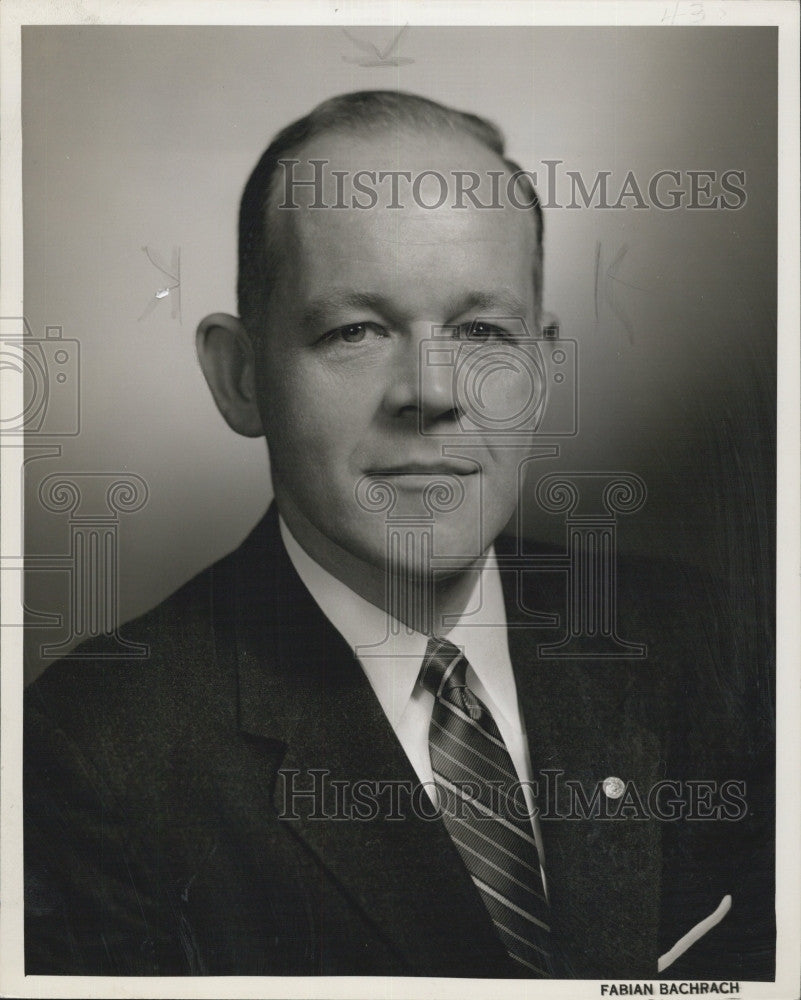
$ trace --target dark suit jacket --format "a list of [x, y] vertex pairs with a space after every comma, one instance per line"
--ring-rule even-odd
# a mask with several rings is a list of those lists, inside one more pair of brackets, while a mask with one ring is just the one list
[[[89, 642], [75, 658], [53, 665], [27, 690], [25, 716], [26, 973], [38, 974], [176, 975], [307, 974], [516, 977], [469, 876], [440, 820], [382, 814], [364, 822], [338, 818], [330, 796], [325, 807], [333, 818], [316, 818], [309, 797], [286, 806], [279, 769], [295, 772], [295, 788], [309, 788], [313, 781], [357, 781], [416, 783], [416, 778], [353, 654], [307, 593], [282, 546], [273, 509], [239, 548], [126, 629], [128, 637], [150, 645], [149, 659], [103, 660], [104, 639]], [[590, 794], [598, 781], [612, 775], [634, 782], [643, 795], [660, 779], [746, 780], [748, 814], [735, 821], [663, 821], [635, 814], [623, 819], [555, 817], [565, 806], [543, 792], [543, 832], [559, 974], [574, 977], [655, 978], [657, 957], [731, 893], [732, 911], [665, 974], [673, 978], [773, 979], [772, 766], [771, 741], [758, 733], [725, 684], [733, 655], [729, 624], [707, 610], [706, 596], [684, 576], [620, 567], [619, 617], [627, 639], [648, 644], [646, 659], [567, 660], [537, 656], [538, 645], [558, 637], [559, 629], [532, 627], [529, 611], [559, 612], [565, 600], [562, 573], [504, 574], [510, 649], [535, 772], [548, 768], [560, 796], [571, 779]]]

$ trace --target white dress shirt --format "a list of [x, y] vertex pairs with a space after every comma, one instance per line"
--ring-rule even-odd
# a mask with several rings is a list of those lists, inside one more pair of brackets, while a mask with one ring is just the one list
[[[362, 598], [312, 559], [296, 540], [280, 518], [281, 539], [298, 574], [317, 604], [354, 652], [386, 716], [418, 778], [434, 799], [434, 781], [428, 745], [428, 737], [435, 696], [417, 682], [429, 638], [396, 621], [384, 610]], [[479, 568], [471, 571], [476, 578], [469, 600], [457, 623], [447, 631], [447, 639], [462, 650], [469, 663], [466, 682], [491, 713], [504, 740], [520, 782], [532, 781], [528, 745], [508, 649], [505, 606], [494, 549], [490, 549]], [[529, 811], [534, 810], [531, 789], [523, 785]], [[533, 824], [542, 860], [542, 846], [537, 822]]]

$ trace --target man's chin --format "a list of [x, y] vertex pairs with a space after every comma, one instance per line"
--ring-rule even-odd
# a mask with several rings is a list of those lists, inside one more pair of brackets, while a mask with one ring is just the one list
[[373, 548], [369, 556], [369, 561], [387, 576], [396, 576], [412, 580], [427, 581], [433, 578], [442, 579], [470, 570], [480, 562], [491, 544], [492, 538], [484, 544], [479, 530], [469, 532], [440, 523], [420, 524], [405, 524], [397, 523], [388, 526], [384, 543], [380, 548]]

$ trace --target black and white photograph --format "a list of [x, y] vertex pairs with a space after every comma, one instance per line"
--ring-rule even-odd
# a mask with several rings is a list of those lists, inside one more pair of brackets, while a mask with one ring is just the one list
[[799, 841], [799, 358], [798, 7], [791, 3], [675, 2], [504, 4], [82, 3], [13, 3], [3, 9], [2, 402], [2, 996], [568, 997], [716, 995], [792, 1000], [801, 988]]

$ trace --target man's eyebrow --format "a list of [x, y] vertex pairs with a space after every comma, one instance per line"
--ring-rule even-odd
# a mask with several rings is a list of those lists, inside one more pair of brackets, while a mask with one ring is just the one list
[[387, 298], [381, 295], [359, 291], [354, 289], [338, 289], [322, 295], [310, 301], [302, 313], [301, 322], [304, 327], [313, 327], [323, 322], [337, 309], [352, 308], [364, 308], [385, 315], [391, 314], [393, 310], [390, 302]]
[[485, 319], [506, 317], [525, 318], [528, 310], [527, 304], [509, 288], [500, 288], [495, 290], [470, 292], [463, 300], [453, 302], [449, 314], [454, 317], [473, 310], [486, 313]]
[[[328, 321], [332, 313], [339, 309], [367, 309], [389, 318], [399, 319], [399, 310], [392, 300], [381, 294], [360, 291], [356, 289], [335, 289], [310, 301], [301, 315], [301, 325], [306, 328], [313, 328]], [[528, 308], [527, 304], [509, 288], [504, 287], [499, 289], [467, 292], [463, 297], [451, 299], [445, 310], [447, 320], [472, 311], [484, 312], [486, 318], [515, 317], [526, 317]]]

